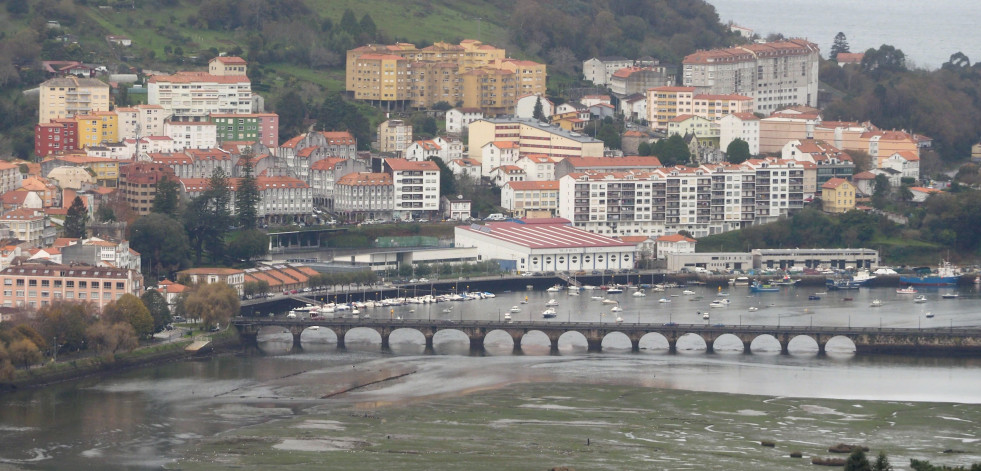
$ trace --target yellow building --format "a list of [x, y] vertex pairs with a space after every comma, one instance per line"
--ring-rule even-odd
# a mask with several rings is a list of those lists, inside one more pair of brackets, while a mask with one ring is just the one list
[[209, 73], [218, 76], [247, 76], [247, 63], [243, 58], [232, 56], [221, 56], [213, 58], [209, 63]]
[[647, 97], [647, 118], [652, 127], [660, 129], [666, 129], [669, 121], [679, 115], [692, 115], [692, 103], [695, 87], [688, 87], [668, 86], [664, 87], [655, 87], [648, 90]]
[[65, 77], [53, 78], [42, 83], [39, 87], [39, 124], [47, 123], [54, 119], [63, 118], [100, 111], [109, 111], [110, 93], [108, 84], [97, 79], [72, 77]]
[[406, 43], [387, 45], [366, 45], [347, 51], [346, 88], [357, 99], [390, 103], [403, 102], [418, 108], [428, 108], [441, 100], [453, 104], [463, 101], [465, 107], [480, 108], [484, 114], [509, 114], [517, 96], [527, 93], [545, 94], [546, 72], [545, 65], [529, 61], [507, 59], [505, 50], [473, 40], [465, 40], [457, 45], [439, 42], [422, 49]]
[[517, 86], [515, 73], [507, 70], [484, 68], [462, 73], [463, 91], [463, 108], [479, 108], [486, 115], [497, 115], [506, 114], [513, 108], [517, 96], [516, 91]]
[[78, 122], [78, 148], [83, 149], [87, 146], [93, 146], [109, 142], [118, 142], [118, 115], [113, 111], [100, 111], [78, 116], [74, 119]]
[[468, 134], [468, 147], [471, 158], [478, 161], [482, 160], [482, 147], [490, 142], [516, 142], [518, 146], [518, 156], [530, 154], [541, 154], [551, 158], [580, 157], [602, 157], [604, 150], [603, 142], [589, 136], [568, 131], [559, 127], [542, 123], [534, 119], [514, 118], [494, 118], [474, 121], [470, 124]]
[[833, 178], [821, 186], [821, 195], [823, 210], [830, 213], [843, 213], [855, 208], [856, 190], [855, 186], [848, 181], [841, 178]]

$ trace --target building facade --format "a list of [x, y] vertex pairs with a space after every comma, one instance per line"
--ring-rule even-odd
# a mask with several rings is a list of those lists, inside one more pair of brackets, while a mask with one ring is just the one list
[[348, 174], [339, 178], [334, 186], [333, 205], [333, 210], [338, 213], [343, 214], [348, 221], [360, 221], [380, 219], [387, 220], [392, 220], [395, 202], [393, 177], [387, 173], [356, 172]]
[[124, 294], [141, 295], [143, 291], [143, 277], [135, 270], [96, 267], [81, 265], [72, 266], [68, 265], [34, 264], [28, 263], [9, 267], [0, 272], [0, 283], [2, 287], [0, 305], [7, 307], [22, 307], [34, 309], [56, 302], [90, 302], [101, 310], [105, 305], [118, 299]]
[[393, 196], [394, 200], [394, 217], [403, 219], [435, 218], [439, 209], [440, 187], [440, 171], [436, 163], [431, 161], [414, 162], [403, 159], [384, 159], [384, 170], [391, 175], [394, 186]]
[[514, 118], [510, 119], [492, 119], [474, 121], [469, 127], [468, 146], [470, 158], [480, 160], [483, 146], [491, 142], [510, 141], [518, 144], [518, 155], [531, 154], [541, 154], [551, 157], [602, 157], [604, 150], [603, 142], [589, 136], [574, 132], [567, 131], [556, 126], [530, 120]]
[[201, 72], [183, 71], [173, 75], [153, 75], [148, 80], [148, 104], [159, 105], [169, 113], [180, 118], [204, 120], [211, 114], [252, 114], [252, 96], [251, 83], [246, 75], [217, 75]]
[[39, 85], [39, 116], [38, 123], [46, 123], [55, 119], [71, 117], [101, 111], [110, 111], [110, 88], [108, 84], [96, 79], [70, 76], [50, 79]]
[[378, 136], [378, 147], [380, 152], [390, 152], [395, 153], [400, 156], [407, 146], [412, 143], [413, 127], [402, 120], [398, 119], [390, 119], [380, 123], [377, 130]]

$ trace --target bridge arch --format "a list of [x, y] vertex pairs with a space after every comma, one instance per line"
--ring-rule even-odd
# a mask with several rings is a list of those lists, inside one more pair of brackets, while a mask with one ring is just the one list
[[788, 342], [786, 347], [787, 353], [814, 354], [819, 353], [822, 349], [817, 339], [810, 335], [802, 334], [792, 337]]
[[837, 335], [832, 337], [825, 342], [824, 347], [825, 353], [840, 354], [852, 354], [856, 353], [857, 349], [855, 342], [849, 337], [841, 335]]
[[762, 334], [753, 338], [750, 343], [750, 351], [755, 354], [770, 354], [774, 353], [779, 354], [783, 350], [783, 346], [780, 341], [774, 335], [768, 334]]
[[271, 340], [278, 337], [283, 337], [290, 336], [291, 334], [289, 329], [283, 326], [263, 326], [258, 331], [256, 336], [258, 341], [264, 341]]
[[633, 350], [633, 342], [629, 335], [623, 332], [617, 331], [613, 331], [608, 333], [602, 338], [601, 345], [603, 350]]
[[300, 340], [301, 344], [319, 343], [320, 344], [336, 344], [339, 338], [336, 332], [329, 328], [318, 326], [311, 326], [304, 329], [300, 332]]
[[338, 335], [339, 346], [347, 347], [353, 344], [356, 349], [366, 347], [372, 345], [376, 345], [383, 346], [383, 337], [381, 332], [377, 329], [370, 327], [353, 326], [341, 335]]
[[524, 331], [520, 331], [512, 337], [515, 339], [515, 350], [519, 350], [526, 354], [546, 354], [551, 351], [552, 341], [546, 333], [540, 330], [534, 329]]
[[580, 350], [584, 349], [588, 350], [595, 349], [591, 344], [589, 337], [583, 332], [576, 330], [570, 330], [565, 332], [564, 332], [554, 339], [552, 347], [553, 351], [561, 349], [576, 350]]
[[718, 353], [745, 353], [745, 346], [742, 340], [737, 335], [730, 333], [723, 333], [715, 338], [712, 342], [712, 351]]
[[667, 337], [663, 334], [658, 332], [651, 332], [643, 334], [638, 340], [638, 347], [640, 350], [659, 351], [670, 351], [671, 347], [671, 343]]
[[401, 327], [395, 327], [382, 336], [382, 345], [397, 353], [408, 354], [421, 354], [425, 352], [427, 341], [424, 333], [417, 328]]
[[693, 333], [685, 333], [680, 335], [676, 341], [675, 350], [688, 352], [695, 351], [708, 351], [709, 345], [701, 335]]
[[[433, 350], [437, 353], [442, 354], [466, 354], [470, 351], [471, 339], [467, 334], [460, 330], [451, 328], [449, 329], [440, 329], [433, 334], [431, 342]], [[460, 347], [461, 343], [466, 347]]]
[[517, 344], [516, 340], [511, 333], [503, 329], [492, 329], [484, 334], [483, 344], [484, 350], [492, 355], [499, 354], [511, 354], [518, 350], [515, 346]]

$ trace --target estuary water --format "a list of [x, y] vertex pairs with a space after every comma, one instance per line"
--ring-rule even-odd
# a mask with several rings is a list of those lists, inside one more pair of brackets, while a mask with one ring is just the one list
[[707, 0], [714, 6], [723, 22], [731, 21], [752, 29], [763, 37], [770, 33], [781, 33], [788, 37], [803, 37], [818, 44], [824, 57], [829, 53], [835, 34], [844, 32], [854, 53], [888, 44], [902, 50], [909, 61], [919, 67], [935, 69], [948, 60], [951, 54], [961, 51], [973, 60], [981, 60], [981, 33], [974, 23], [981, 17], [981, 2], [966, 0], [939, 0], [927, 2], [912, 0]]
[[[450, 331], [435, 338], [435, 354], [424, 354], [420, 337], [393, 334], [390, 352], [381, 352], [378, 339], [366, 330], [349, 334], [346, 349], [338, 350], [329, 336], [303, 335], [303, 352], [286, 353], [292, 343], [274, 333], [263, 336], [262, 352], [180, 362], [0, 396], [0, 468], [33, 469], [321, 469], [329, 462], [336, 469], [539, 469], [561, 464], [586, 469], [810, 469], [809, 460], [787, 461], [791, 450], [818, 457], [835, 442], [860, 442], [888, 452], [899, 470], [912, 457], [949, 465], [981, 462], [981, 390], [978, 386], [980, 359], [850, 355], [846, 349], [820, 357], [806, 347], [784, 356], [763, 344], [748, 355], [733, 350], [707, 355], [696, 342], [671, 355], [654, 344], [635, 354], [611, 335], [602, 353], [588, 353], [575, 336], [562, 337], [558, 355], [550, 354], [547, 339], [527, 336], [516, 356], [506, 336], [487, 337], [487, 355], [470, 357], [467, 340]], [[981, 304], [974, 289], [961, 289], [959, 300], [940, 299], [947, 290], [924, 291], [930, 300], [920, 305], [888, 288], [822, 294], [820, 300], [806, 300], [819, 288], [785, 288], [779, 293], [752, 295], [746, 287], [729, 287], [727, 308], [708, 308], [721, 290], [696, 287], [687, 295], [679, 288], [635, 298], [629, 290], [616, 296], [623, 322], [705, 323], [699, 312], [710, 312], [712, 323], [885, 326], [981, 326]], [[371, 315], [490, 319], [516, 305], [530, 319], [539, 320], [547, 299], [557, 299], [560, 320], [612, 321], [610, 306], [590, 297], [590, 293], [500, 292], [494, 299], [377, 309]], [[759, 440], [778, 440], [776, 450], [759, 448]], [[883, 308], [869, 308], [872, 298], [883, 300]]]

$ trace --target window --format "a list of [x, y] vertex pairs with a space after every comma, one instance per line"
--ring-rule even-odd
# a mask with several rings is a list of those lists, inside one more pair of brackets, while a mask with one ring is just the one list
[[79, 285], [78, 283], [79, 288], [83, 288], [83, 289], [88, 287], [87, 281], [79, 281]]
[[74, 288], [75, 286], [75, 282], [72, 280], [67, 280], [65, 283], [67, 288]]

